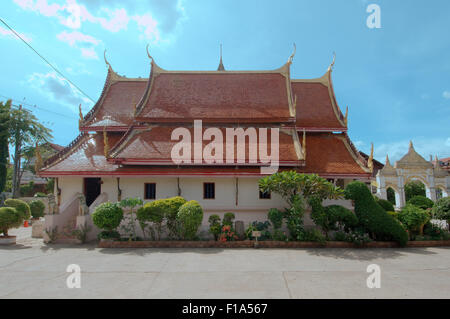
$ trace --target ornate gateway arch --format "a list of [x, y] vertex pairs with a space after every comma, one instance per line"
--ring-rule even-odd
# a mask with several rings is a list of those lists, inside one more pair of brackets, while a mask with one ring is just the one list
[[386, 162], [384, 168], [378, 171], [377, 176], [377, 196], [387, 200], [387, 189], [391, 188], [395, 191], [396, 197], [396, 208], [400, 208], [406, 205], [404, 185], [413, 180], [419, 180], [425, 185], [426, 191], [426, 196], [435, 202], [437, 198], [437, 189], [445, 198], [450, 192], [450, 177], [449, 173], [440, 167], [439, 162], [436, 156], [435, 165], [431, 161], [427, 161], [415, 151], [412, 142], [410, 142], [409, 151], [400, 160], [396, 162], [394, 166], [391, 165], [388, 156], [386, 156]]

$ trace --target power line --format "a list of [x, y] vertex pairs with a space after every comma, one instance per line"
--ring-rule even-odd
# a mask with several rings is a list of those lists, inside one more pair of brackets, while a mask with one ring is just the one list
[[53, 111], [42, 107], [40, 107], [34, 104], [34, 105], [14, 99], [10, 97], [8, 97], [2, 94], [0, 94], [0, 96], [1, 96], [8, 100], [11, 100], [17, 104], [12, 104], [13, 106], [18, 107], [17, 103], [18, 104], [28, 106], [34, 108], [50, 113], [63, 117], [70, 119], [78, 119], [74, 116], [71, 116]]
[[0, 21], [9, 29], [32, 50], [44, 61], [54, 70], [73, 86], [80, 92], [84, 95], [94, 103], [95, 103], [95, 101], [81, 89], [69, 79], [61, 72], [54, 66], [44, 57], [38, 52], [25, 40], [11, 27], [1, 18], [0, 17]]

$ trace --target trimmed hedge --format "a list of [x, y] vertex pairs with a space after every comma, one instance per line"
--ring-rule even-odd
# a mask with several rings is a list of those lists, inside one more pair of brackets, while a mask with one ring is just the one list
[[178, 212], [177, 218], [180, 223], [180, 233], [181, 237], [185, 240], [190, 240], [195, 239], [198, 230], [202, 222], [203, 218], [203, 210], [199, 203], [194, 200], [190, 200], [192, 201], [187, 202], [181, 206]]
[[92, 220], [95, 226], [106, 231], [110, 232], [116, 229], [120, 224], [123, 218], [123, 211], [121, 207], [116, 203], [107, 202], [101, 204], [97, 206], [92, 216]]
[[414, 196], [407, 202], [407, 203], [418, 207], [422, 209], [425, 209], [432, 208], [434, 204], [434, 202], [430, 199], [424, 196], [418, 195]]
[[376, 200], [379, 205], [387, 212], [391, 211], [395, 211], [395, 209], [393, 205], [390, 201], [378, 198], [377, 196], [376, 199]]
[[45, 210], [45, 204], [40, 200], [34, 200], [30, 202], [29, 205], [31, 212], [31, 216], [34, 218], [39, 218], [44, 216]]
[[181, 206], [188, 202], [183, 197], [179, 196], [169, 198], [160, 200], [161, 207], [164, 211], [165, 216], [167, 225], [168, 232], [170, 237], [175, 238], [179, 238], [179, 227], [177, 217], [178, 212]]
[[398, 242], [401, 246], [405, 246], [408, 240], [408, 234], [402, 225], [385, 211], [381, 206], [377, 204], [370, 191], [365, 184], [359, 181], [354, 181], [347, 185], [345, 192], [345, 197], [354, 201], [355, 205], [355, 212], [359, 220], [359, 224], [367, 232], [378, 240], [393, 240]]
[[30, 206], [24, 201], [17, 199], [13, 199], [9, 198], [11, 199], [6, 199], [4, 203], [6, 207], [10, 207], [15, 208], [17, 212], [21, 215], [22, 219], [22, 220], [26, 220], [30, 218], [31, 216]]
[[16, 209], [11, 207], [1, 207], [0, 210], [0, 233], [4, 233], [4, 236], [8, 236], [8, 230], [11, 228], [15, 228], [20, 226], [23, 220], [22, 215], [18, 213]]

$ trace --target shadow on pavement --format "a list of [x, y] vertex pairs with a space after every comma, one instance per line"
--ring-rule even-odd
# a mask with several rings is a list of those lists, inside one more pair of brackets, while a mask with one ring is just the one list
[[384, 259], [389, 259], [398, 258], [406, 255], [407, 254], [434, 255], [437, 252], [430, 251], [429, 248], [361, 248], [352, 249], [334, 248], [329, 249], [326, 248], [322, 249], [310, 249], [306, 250], [308, 254], [316, 256], [321, 256], [339, 259], [361, 260]]

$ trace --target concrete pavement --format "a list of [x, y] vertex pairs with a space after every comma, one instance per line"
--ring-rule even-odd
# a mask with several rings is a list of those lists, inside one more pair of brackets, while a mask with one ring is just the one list
[[[31, 239], [27, 234], [28, 228], [11, 231], [20, 234], [17, 246], [0, 247], [0, 298], [7, 298], [450, 298], [450, 248], [366, 249], [100, 249], [93, 245], [44, 245], [41, 239]], [[369, 275], [366, 271], [368, 264], [378, 264], [381, 268], [381, 289], [367, 289], [366, 280]], [[67, 274], [66, 269], [69, 264], [78, 264], [81, 268], [81, 288], [68, 289], [66, 285]]]

